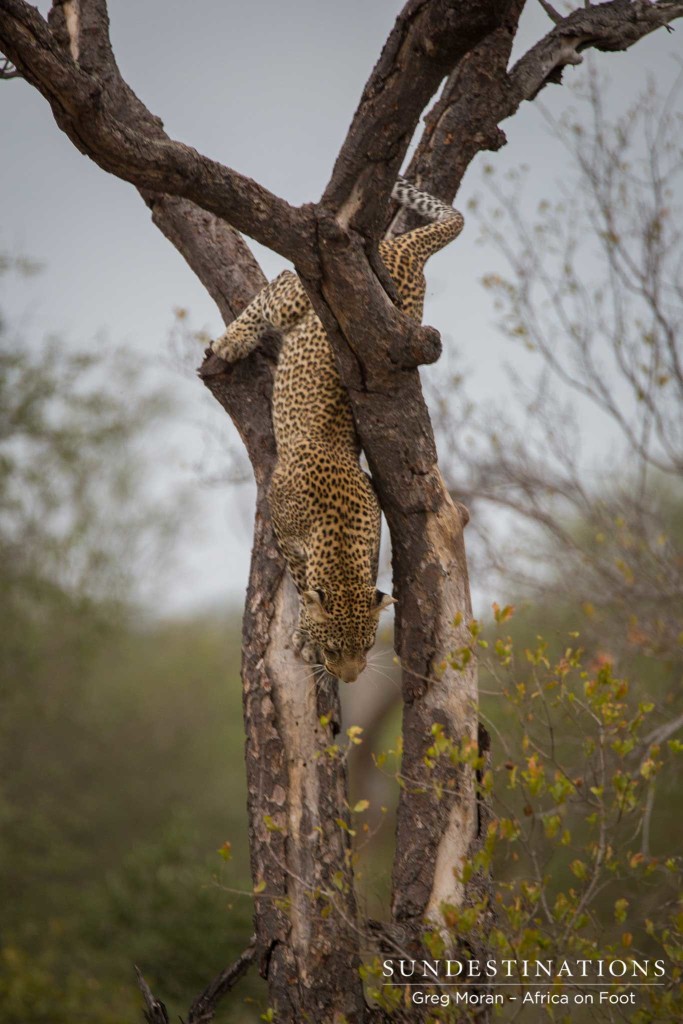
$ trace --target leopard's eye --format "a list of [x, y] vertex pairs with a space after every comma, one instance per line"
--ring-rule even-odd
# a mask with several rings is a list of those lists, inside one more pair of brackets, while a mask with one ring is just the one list
[[327, 654], [334, 655], [339, 654], [341, 649], [339, 645], [331, 643], [327, 643], [325, 646], [325, 651]]

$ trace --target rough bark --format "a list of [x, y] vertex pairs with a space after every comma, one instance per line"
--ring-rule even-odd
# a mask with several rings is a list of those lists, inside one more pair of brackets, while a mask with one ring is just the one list
[[[438, 101], [425, 117], [425, 129], [407, 171], [407, 177], [442, 198], [451, 200], [456, 194], [464, 173], [474, 157], [483, 150], [495, 151], [505, 144], [505, 136], [499, 126], [503, 111], [511, 107], [510, 95], [512, 88], [507, 71], [510, 54], [525, 0], [512, 0], [501, 25], [482, 40], [456, 67], [447, 80]], [[392, 230], [400, 233], [418, 222], [405, 210], [393, 221]]]
[[[627, 49], [640, 39], [683, 15], [683, 4], [678, 0], [656, 3], [645, 0], [618, 0], [577, 9], [565, 18], [555, 13], [555, 27], [535, 45], [508, 71], [508, 64], [514, 39], [525, 0], [512, 0], [501, 24], [460, 61], [449, 77], [438, 101], [425, 118], [425, 129], [406, 173], [409, 178], [445, 200], [452, 200], [471, 161], [480, 151], [496, 151], [506, 144], [506, 136], [499, 124], [515, 114], [521, 104], [536, 97], [546, 85], [561, 82], [563, 67], [582, 63], [582, 51], [590, 48], [605, 52]], [[398, 233], [417, 223], [412, 215], [398, 214], [391, 229]]]
[[[396, 647], [403, 669], [403, 775], [408, 781], [400, 796], [393, 884], [393, 916], [398, 923], [409, 923], [418, 944], [424, 918], [438, 919], [441, 903], [459, 904], [465, 897], [451, 870], [460, 866], [480, 837], [474, 772], [439, 764], [434, 771], [425, 764], [425, 753], [433, 741], [432, 726], [439, 723], [454, 742], [477, 741], [476, 672], [473, 663], [460, 673], [437, 668], [448, 653], [469, 643], [470, 599], [462, 531], [467, 519], [466, 509], [453, 503], [438, 470], [435, 443], [415, 364], [396, 356], [402, 350], [416, 351], [416, 362], [426, 362], [425, 353], [414, 340], [418, 330], [392, 306], [377, 283], [368, 281], [362, 244], [323, 222], [323, 294], [313, 295], [339, 357], [342, 379], [347, 386], [361, 440], [391, 533], [394, 587], [397, 598]], [[344, 311], [337, 321], [329, 314], [329, 307]], [[423, 336], [433, 339], [436, 332], [423, 328]]]
[[452, 68], [489, 32], [497, 28], [509, 0], [409, 0], [399, 16], [365, 88], [322, 200], [324, 206], [334, 212], [340, 224], [376, 240], [380, 235], [386, 202], [422, 111]]
[[[249, 301], [265, 280], [236, 228], [293, 260], [328, 331], [392, 536], [394, 584], [398, 599], [396, 647], [403, 665], [405, 787], [399, 804], [391, 925], [377, 933], [400, 935], [402, 946], [419, 949], [425, 917], [439, 922], [441, 904], [478, 900], [487, 888], [477, 877], [463, 890], [452, 871], [478, 847], [489, 810], [476, 799], [476, 771], [460, 766], [424, 765], [433, 725], [440, 725], [453, 741], [471, 740], [488, 757], [488, 737], [477, 729], [475, 669], [440, 669], [444, 654], [468, 645], [469, 592], [462, 532], [467, 512], [450, 499], [438, 469], [434, 439], [416, 368], [439, 357], [439, 333], [413, 324], [393, 306], [379, 280], [375, 249], [391, 185], [423, 108], [445, 77], [447, 86], [430, 115], [410, 175], [451, 199], [468, 163], [480, 149], [497, 149], [505, 140], [497, 125], [590, 47], [620, 49], [683, 13], [683, 1], [618, 0], [580, 10], [563, 19], [511, 70], [506, 69], [522, 2], [456, 3], [451, 0], [409, 0], [370, 78], [320, 205], [295, 209], [257, 184], [173, 140], [122, 80], [111, 51], [105, 0], [55, 0], [49, 25], [23, 0], [0, 0], [0, 48], [50, 103], [57, 122], [83, 153], [138, 187], [156, 223], [203, 281], [227, 322]], [[348, 844], [345, 764], [333, 747], [340, 728], [337, 687], [330, 679], [316, 687], [289, 645], [297, 605], [270, 525], [266, 496], [275, 457], [270, 406], [276, 338], [234, 368], [208, 356], [200, 375], [236, 424], [249, 454], [257, 483], [254, 548], [244, 621], [243, 677], [252, 872], [257, 889], [255, 919], [258, 948], [278, 1020], [328, 1022], [343, 1014], [350, 1023], [368, 1019], [356, 968], [359, 945]]]

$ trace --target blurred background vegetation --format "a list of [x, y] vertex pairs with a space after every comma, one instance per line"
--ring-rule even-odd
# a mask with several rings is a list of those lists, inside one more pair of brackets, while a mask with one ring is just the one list
[[[172, 413], [158, 394], [147, 390], [130, 352], [74, 354], [54, 340], [28, 350], [4, 323], [0, 337], [0, 553], [2, 563], [0, 669], [0, 877], [2, 881], [0, 940], [0, 1019], [8, 1024], [132, 1021], [141, 1017], [132, 964], [160, 983], [170, 1007], [180, 1010], [247, 944], [251, 931], [249, 899], [229, 896], [219, 885], [222, 861], [217, 851], [229, 837], [232, 845], [231, 886], [249, 891], [239, 660], [239, 615], [216, 614], [162, 623], [131, 597], [136, 574], [161, 575], [188, 499], [178, 493], [173, 512], [153, 505], [147, 487], [155, 451], [145, 451], [139, 440]], [[240, 1001], [259, 988], [253, 977], [242, 985]], [[220, 1020], [247, 1020], [237, 1009]], [[7, 274], [27, 268], [5, 260]]]
[[[507, 847], [493, 850], [507, 936], [516, 935], [530, 955], [559, 948], [549, 922], [535, 935], [538, 904], [521, 886], [546, 877], [548, 892], [586, 911], [585, 948], [661, 952], [662, 930], [677, 907], [683, 816], [672, 811], [683, 798], [677, 743], [683, 729], [681, 622], [683, 524], [680, 335], [683, 295], [675, 182], [682, 165], [676, 102], [649, 94], [621, 123], [605, 125], [599, 88], [592, 79], [575, 119], [554, 128], [571, 158], [559, 198], [522, 200], [522, 174], [490, 183], [473, 212], [501, 257], [501, 270], [487, 280], [512, 346], [510, 389], [500, 409], [473, 400], [459, 371], [428, 385], [448, 481], [474, 512], [468, 540], [478, 592], [517, 606], [472, 636], [482, 662], [482, 712], [492, 734], [494, 803], [508, 827]], [[141, 602], [134, 583], [142, 577], [163, 586], [171, 550], [193, 499], [183, 492], [158, 502], [151, 487], [159, 435], [172, 412], [127, 351], [78, 353], [54, 339], [26, 348], [10, 324], [0, 323], [0, 559], [2, 563], [0, 670], [0, 1021], [4, 1024], [124, 1024], [141, 1018], [132, 965], [137, 964], [173, 1014], [184, 1013], [197, 992], [248, 945], [251, 929], [239, 662], [239, 609], [160, 621], [151, 591]], [[382, 917], [388, 892], [398, 771], [380, 753], [397, 747], [401, 698], [389, 637], [384, 636], [363, 683], [344, 692], [346, 722], [363, 726], [363, 742], [350, 755], [352, 802], [369, 800], [358, 821], [359, 905], [370, 916]], [[648, 707], [627, 750], [622, 734], [608, 734], [609, 791], [600, 797], [617, 857], [596, 862], [589, 819], [596, 810], [589, 780], [594, 752], [585, 721], [598, 722], [607, 703], [626, 720]], [[219, 1009], [219, 1022], [256, 1022], [268, 1007], [254, 968]], [[566, 648], [583, 649], [560, 703], [552, 704]], [[547, 721], [533, 719], [546, 693], [558, 745], [549, 754]], [[573, 784], [561, 799], [550, 789], [557, 767]], [[570, 712], [568, 693], [587, 701], [586, 721]], [[618, 798], [624, 770], [634, 797], [626, 812]], [[31, 264], [6, 258], [5, 274], [33, 272]], [[677, 1020], [680, 1002], [670, 1012], [634, 1020]]]

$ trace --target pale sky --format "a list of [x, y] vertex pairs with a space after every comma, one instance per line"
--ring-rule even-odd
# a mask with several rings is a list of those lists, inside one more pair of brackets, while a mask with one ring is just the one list
[[[159, 608], [170, 613], [242, 596], [247, 582], [251, 511], [248, 489], [207, 484], [196, 463], [219, 478], [227, 465], [221, 450], [236, 439], [227, 417], [188, 369], [181, 375], [168, 347], [174, 307], [187, 308], [193, 325], [215, 336], [222, 329], [218, 310], [182, 259], [154, 227], [135, 189], [96, 168], [60, 133], [43, 98], [23, 81], [0, 82], [0, 119], [2, 130], [0, 250], [37, 259], [46, 268], [39, 277], [3, 285], [2, 308], [8, 320], [22, 323], [28, 345], [47, 333], [57, 333], [73, 346], [124, 342], [154, 363], [153, 374], [179, 405], [176, 427], [169, 439], [161, 486], [191, 479], [197, 488], [196, 519], [185, 532]], [[359, 0], [282, 3], [252, 0], [251, 4], [198, 0], [190, 6], [177, 0], [122, 0], [110, 3], [112, 40], [122, 74], [173, 136], [250, 176], [294, 204], [317, 199], [323, 191], [367, 77], [401, 6], [396, 2]], [[473, 374], [473, 396], [479, 400], [504, 396], [509, 345], [496, 328], [490, 296], [479, 283], [484, 274], [497, 268], [497, 254], [475, 243], [475, 225], [429, 266], [425, 321], [439, 328], [446, 343], [455, 343]], [[531, 168], [530, 189], [552, 197], [566, 160], [533, 104], [527, 104], [504, 126], [510, 144], [499, 153], [479, 156], [469, 169], [456, 203], [462, 208], [479, 189], [482, 165], [490, 160], [500, 171], [525, 163]], [[624, 54], [598, 55], [598, 66], [612, 78], [609, 111], [623, 110], [651, 75], [666, 89], [676, 75], [677, 35], [658, 31]], [[530, 0], [515, 51], [517, 56], [552, 27], [540, 6]], [[543, 103], [557, 115], [572, 100], [568, 90], [552, 86], [543, 92]], [[285, 262], [257, 245], [255, 249], [268, 278], [277, 274]], [[565, 71], [566, 81], [575, 81], [583, 74], [581, 67]]]

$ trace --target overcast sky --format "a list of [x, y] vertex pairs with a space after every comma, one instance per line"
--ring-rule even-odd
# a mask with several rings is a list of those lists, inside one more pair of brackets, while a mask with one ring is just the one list
[[[191, 6], [174, 0], [122, 0], [110, 4], [112, 41], [123, 76], [153, 112], [161, 116], [170, 135], [239, 170], [295, 204], [317, 199], [324, 188], [364, 84], [401, 5], [387, 0], [308, 0], [287, 4], [258, 0], [245, 3], [196, 0]], [[219, 477], [226, 467], [221, 449], [235, 440], [228, 419], [190, 371], [180, 375], [168, 348], [174, 307], [188, 308], [193, 325], [216, 335], [222, 329], [217, 309], [179, 255], [154, 227], [134, 188], [105, 173], [81, 155], [56, 127], [46, 102], [23, 81], [0, 82], [2, 136], [0, 250], [37, 259], [46, 269], [37, 279], [3, 281], [2, 309], [9, 320], [22, 323], [28, 345], [56, 331], [72, 346], [123, 342], [151, 359], [158, 382], [178, 402], [178, 416], [163, 471], [170, 489], [179, 480], [195, 479], [197, 462]], [[507, 379], [501, 368], [510, 348], [495, 326], [489, 295], [480, 285], [481, 276], [495, 267], [497, 256], [466, 233], [449, 249], [435, 257], [428, 270], [429, 297], [424, 318], [455, 343], [472, 372], [476, 398], [501, 396]], [[247, 581], [251, 517], [248, 494], [206, 484], [198, 474], [197, 520], [186, 532], [161, 608], [171, 613], [242, 595]], [[462, 208], [478, 190], [483, 162], [493, 161], [500, 170], [528, 163], [532, 192], [551, 197], [564, 170], [565, 156], [533, 104], [528, 104], [504, 127], [510, 144], [498, 154], [474, 160], [456, 202]], [[616, 114], [632, 100], [650, 74], [666, 89], [676, 74], [677, 37], [660, 30], [624, 54], [599, 55], [598, 62], [612, 79], [608, 109]], [[552, 27], [539, 4], [530, 1], [515, 48], [516, 57]], [[568, 90], [552, 86], [543, 92], [544, 104], [556, 115], [572, 100]], [[285, 266], [281, 258], [254, 246], [268, 278]], [[565, 79], [577, 81], [583, 71], [568, 68]], [[207, 451], [207, 427], [214, 440]]]

